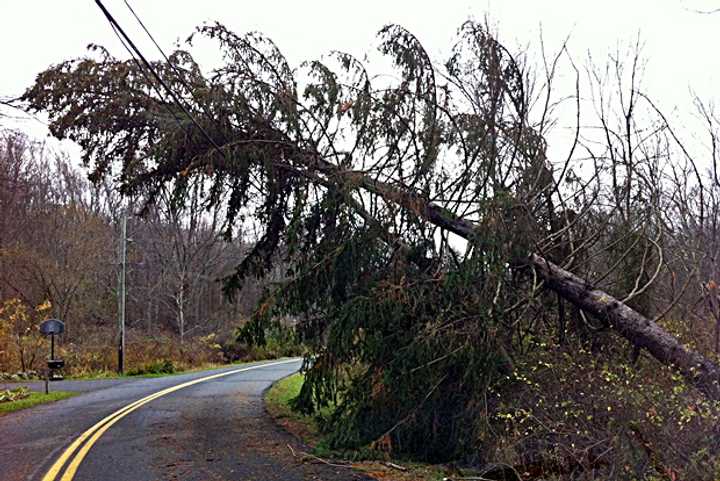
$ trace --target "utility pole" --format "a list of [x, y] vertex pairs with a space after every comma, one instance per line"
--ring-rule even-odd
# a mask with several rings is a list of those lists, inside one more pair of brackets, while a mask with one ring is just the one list
[[122, 217], [121, 226], [121, 270], [119, 280], [119, 301], [119, 333], [118, 356], [118, 373], [123, 374], [124, 370], [125, 338], [125, 315], [126, 293], [126, 265], [127, 243], [127, 213], [125, 212]]

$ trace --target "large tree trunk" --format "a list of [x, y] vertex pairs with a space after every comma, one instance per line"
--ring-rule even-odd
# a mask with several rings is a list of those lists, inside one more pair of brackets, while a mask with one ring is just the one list
[[[544, 281], [546, 286], [563, 298], [588, 313], [606, 321], [610, 327], [637, 347], [646, 349], [653, 357], [665, 365], [674, 367], [691, 383], [697, 387], [709, 398], [720, 400], [720, 366], [693, 350], [686, 348], [673, 336], [656, 323], [642, 315], [612, 296], [595, 288], [579, 277], [536, 254], [529, 254], [528, 258], [518, 260], [517, 265], [527, 265], [535, 270]], [[358, 172], [342, 171], [335, 166], [319, 159], [314, 167], [326, 174], [344, 179], [347, 184], [359, 187], [380, 196], [388, 202], [393, 202], [412, 212], [417, 216], [473, 242], [475, 238], [475, 225], [428, 201], [416, 193], [397, 188], [389, 184], [374, 180]]]
[[700, 354], [683, 346], [674, 336], [664, 330], [657, 324], [603, 291], [595, 289], [579, 277], [535, 254], [530, 254], [529, 263], [545, 282], [546, 286], [580, 308], [598, 318], [606, 321], [608, 325], [637, 347], [646, 349], [651, 355], [664, 364], [674, 367], [712, 399], [720, 399], [720, 367]]

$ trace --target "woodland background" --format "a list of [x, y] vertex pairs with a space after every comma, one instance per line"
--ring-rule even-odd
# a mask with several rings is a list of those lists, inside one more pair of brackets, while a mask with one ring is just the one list
[[68, 375], [95, 375], [114, 372], [117, 366], [118, 320], [118, 279], [120, 267], [120, 223], [123, 215], [128, 215], [127, 303], [127, 359], [129, 372], [162, 367], [167, 360], [177, 369], [236, 360], [247, 357], [271, 357], [281, 352], [256, 352], [235, 343], [235, 331], [251, 313], [263, 284], [250, 285], [230, 302], [223, 293], [222, 278], [247, 246], [237, 238], [229, 242], [221, 238], [219, 213], [198, 208], [198, 194], [186, 204], [176, 202], [165, 192], [144, 216], [135, 215], [141, 206], [133, 199], [123, 198], [108, 179], [96, 184], [60, 150], [15, 130], [0, 130], [0, 321], [0, 371], [10, 375], [43, 370], [49, 346], [36, 329], [39, 321], [50, 317], [65, 320], [66, 332], [59, 340], [60, 353], [68, 363]]

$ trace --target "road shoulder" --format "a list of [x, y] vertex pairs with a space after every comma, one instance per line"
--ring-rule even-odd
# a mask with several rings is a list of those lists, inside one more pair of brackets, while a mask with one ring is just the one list
[[315, 448], [321, 441], [322, 437], [315, 419], [310, 416], [304, 416], [292, 410], [289, 403], [299, 392], [303, 382], [302, 375], [297, 373], [277, 381], [264, 394], [264, 400], [265, 410], [279, 428], [286, 432], [297, 440], [302, 449], [293, 450], [292, 454], [300, 463], [323, 463], [335, 466], [344, 466], [373, 479], [385, 481], [437, 481], [445, 479], [442, 468], [438, 467], [414, 463], [404, 463], [388, 461], [366, 461], [354, 462], [337, 459], [326, 459], [315, 454]]
[[[47, 394], [40, 392], [29, 391], [22, 396], [13, 400], [4, 401], [0, 402], [0, 417], [10, 413], [33, 407], [39, 405], [58, 401], [75, 396], [77, 393], [65, 391], [58, 391]], [[6, 390], [0, 389], [0, 396], [4, 392], [10, 392], [18, 388], [11, 390]]]

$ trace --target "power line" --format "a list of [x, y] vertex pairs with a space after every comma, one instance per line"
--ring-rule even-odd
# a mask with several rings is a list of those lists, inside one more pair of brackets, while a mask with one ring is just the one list
[[145, 67], [153, 76], [157, 81], [167, 92], [177, 106], [181, 108], [184, 113], [225, 160], [227, 161], [227, 157], [218, 145], [207, 132], [197, 121], [175, 92], [166, 84], [135, 44], [129, 37], [103, 4], [101, 0], [95, 0], [95, 2], [101, 10], [112, 27], [117, 30], [134, 52], [142, 61]]
[[172, 69], [176, 74], [178, 78], [185, 88], [187, 89], [191, 96], [193, 96], [192, 89], [188, 83], [187, 83], [182, 74], [178, 69], [170, 60], [153, 36], [139, 16], [132, 7], [128, 0], [124, 0], [124, 3], [158, 50], [161, 54], [167, 63]]
[[[175, 73], [178, 79], [182, 84], [193, 99], [196, 100], [192, 88], [185, 79], [183, 74], [169, 58], [154, 37], [140, 17], [133, 8], [128, 0], [124, 0], [124, 3], [160, 53], [167, 63]], [[223, 139], [223, 142], [227, 143], [227, 139], [222, 130], [222, 126], [217, 122], [219, 121], [209, 113], [205, 105], [201, 102], [199, 102], [200, 108], [207, 119], [211, 122], [216, 123], [220, 127], [219, 132]]]
[[[191, 121], [201, 132], [226, 162], [229, 162], [227, 155], [215, 141], [211, 138], [207, 132], [197, 121], [192, 115], [179, 97], [162, 79], [151, 64], [144, 56], [115, 19], [104, 6], [101, 0], [95, 0], [97, 4], [132, 57], [139, 65], [139, 62], [133, 53], [134, 51], [142, 61], [146, 69], [150, 71], [154, 77], [170, 95], [174, 103], [181, 108]], [[132, 8], [129, 3], [125, 0], [126, 4], [134, 16], [151, 39], [167, 62], [176, 73], [182, 83], [188, 91], [195, 101], [192, 89], [184, 79], [182, 75], [172, 63], [141, 20]], [[218, 123], [217, 119], [213, 118], [202, 106], [202, 102], [200, 102], [201, 107], [206, 117], [213, 123]], [[261, 187], [251, 178], [249, 178], [250, 182], [256, 189], [261, 190]], [[228, 142], [220, 127], [219, 131], [223, 138], [225, 143]], [[126, 46], [124, 38], [132, 49]], [[144, 70], [140, 64], [139, 66], [144, 74]], [[173, 114], [178, 122], [177, 115]], [[158, 92], [162, 99], [162, 94]]]
[[148, 82], [158, 95], [161, 101], [161, 104], [169, 114], [173, 117], [175, 121], [182, 130], [183, 126], [181, 120], [177, 115], [167, 104], [164, 96], [157, 86], [147, 74], [141, 63], [127, 44], [119, 32], [115, 25], [111, 24], [113, 31], [125, 49], [138, 67], [138, 69], [148, 81]]

